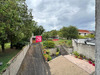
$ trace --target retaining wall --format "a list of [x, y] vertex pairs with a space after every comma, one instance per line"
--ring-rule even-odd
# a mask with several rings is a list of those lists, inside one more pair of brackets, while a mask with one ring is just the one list
[[76, 51], [80, 54], [82, 54], [88, 58], [92, 58], [90, 59], [95, 60], [95, 45], [91, 45], [79, 43], [77, 43], [73, 40], [72, 39], [73, 51]]
[[1, 75], [16, 75], [19, 69], [24, 58], [29, 48], [29, 45], [28, 45], [24, 47], [15, 57], [8, 62], [9, 66], [8, 67], [4, 73]]

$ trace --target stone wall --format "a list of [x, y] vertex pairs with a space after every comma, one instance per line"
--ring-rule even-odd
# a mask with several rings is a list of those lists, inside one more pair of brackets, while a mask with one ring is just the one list
[[95, 60], [95, 46], [94, 45], [90, 45], [79, 43], [77, 43], [73, 40], [72, 39], [73, 51], [76, 51], [80, 54], [82, 54], [88, 58], [92, 58], [90, 59]]
[[28, 45], [24, 47], [15, 57], [8, 62], [9, 64], [9, 66], [8, 67], [2, 75], [16, 75], [18, 71], [23, 60], [29, 48], [29, 45]]

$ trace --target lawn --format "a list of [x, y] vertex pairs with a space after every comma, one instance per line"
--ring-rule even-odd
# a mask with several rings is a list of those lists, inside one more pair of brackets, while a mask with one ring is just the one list
[[[5, 45], [5, 49], [9, 49], [10, 47], [10, 43], [6, 43]], [[0, 53], [1, 51], [1, 44], [0, 46]]]
[[0, 66], [0, 73], [6, 66], [7, 68], [7, 65], [8, 61], [14, 57], [20, 50], [10, 49], [9, 50], [10, 46], [10, 43], [6, 43], [5, 46], [6, 49], [4, 54], [3, 52], [2, 54], [1, 50], [1, 46], [0, 49], [0, 62], [4, 63], [2, 64], [4, 65]]
[[[72, 41], [70, 40], [59, 39], [59, 41], [54, 41], [55, 45], [63, 45], [64, 44], [68, 47], [72, 47]], [[43, 44], [43, 42], [40, 43]]]

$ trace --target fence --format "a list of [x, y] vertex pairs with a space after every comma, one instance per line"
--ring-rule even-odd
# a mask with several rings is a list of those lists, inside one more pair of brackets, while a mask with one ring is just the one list
[[2, 75], [16, 75], [19, 69], [24, 58], [29, 48], [29, 45], [26, 46], [13, 58], [8, 62], [9, 66], [8, 67], [3, 74], [2, 72]]
[[73, 47], [73, 51], [77, 51], [78, 53], [83, 55], [87, 57], [88, 58], [92, 58], [90, 59], [95, 60], [95, 45], [92, 45], [80, 43], [76, 43], [75, 40], [72, 40]]

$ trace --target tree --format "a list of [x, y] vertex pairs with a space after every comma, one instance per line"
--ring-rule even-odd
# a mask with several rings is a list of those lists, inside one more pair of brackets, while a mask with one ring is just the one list
[[60, 29], [60, 36], [65, 37], [63, 38], [67, 38], [68, 37], [68, 33], [67, 29], [69, 28], [65, 27], [62, 27], [64, 28]]
[[46, 30], [42, 27], [44, 26], [37, 26], [36, 24], [34, 31], [33, 30], [34, 35], [42, 35], [42, 33]]
[[78, 38], [78, 29], [74, 26], [69, 26], [67, 30], [68, 34], [67, 40], [68, 39], [74, 39]]
[[53, 30], [49, 33], [51, 33], [51, 37], [55, 38], [57, 35], [57, 31], [55, 30]]
[[64, 27], [59, 31], [61, 32], [63, 37], [69, 39], [75, 38], [74, 39], [78, 38], [78, 29], [77, 28], [73, 26], [68, 26], [70, 27]]
[[44, 32], [42, 35], [43, 40], [48, 40], [49, 36], [50, 37], [48, 33], [49, 32]]

